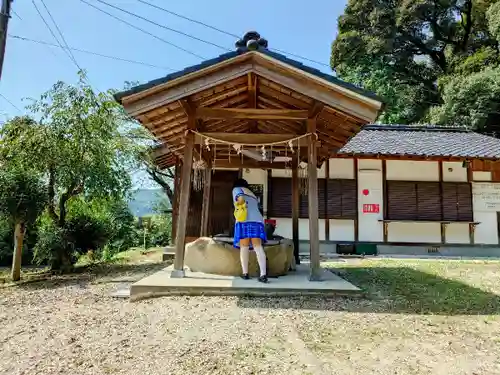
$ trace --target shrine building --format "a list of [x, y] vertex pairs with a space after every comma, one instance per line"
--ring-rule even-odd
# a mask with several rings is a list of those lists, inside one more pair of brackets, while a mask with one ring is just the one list
[[371, 93], [273, 51], [258, 33], [251, 32], [238, 42], [234, 51], [120, 93], [115, 96], [128, 113], [144, 125], [157, 139], [158, 145], [153, 154], [160, 168], [175, 168], [175, 199], [173, 207], [173, 236], [176, 240], [176, 271], [182, 268], [184, 243], [196, 237], [230, 233], [234, 223], [231, 190], [236, 177], [244, 177], [260, 198], [264, 216], [276, 225], [276, 234], [293, 240], [296, 248], [310, 252], [312, 269], [319, 264], [319, 252], [334, 250], [340, 244], [371, 245], [373, 250], [376, 245], [481, 246], [498, 246], [500, 235], [500, 139], [458, 128], [416, 125], [373, 125], [383, 108], [383, 100]]

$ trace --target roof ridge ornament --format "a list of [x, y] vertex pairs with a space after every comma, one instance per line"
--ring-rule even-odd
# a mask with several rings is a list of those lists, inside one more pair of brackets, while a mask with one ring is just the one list
[[235, 46], [238, 52], [242, 53], [248, 51], [255, 51], [261, 49], [267, 49], [268, 45], [268, 41], [260, 36], [259, 32], [253, 31], [248, 31], [243, 37], [243, 38], [236, 41]]

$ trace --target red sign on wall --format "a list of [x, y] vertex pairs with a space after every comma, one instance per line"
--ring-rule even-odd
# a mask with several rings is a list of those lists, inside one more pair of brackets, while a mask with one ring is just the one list
[[380, 211], [380, 205], [378, 204], [363, 204], [363, 213], [379, 213]]

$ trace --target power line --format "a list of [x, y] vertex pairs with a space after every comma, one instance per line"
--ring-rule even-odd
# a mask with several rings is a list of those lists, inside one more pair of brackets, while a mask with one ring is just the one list
[[85, 0], [80, 0], [80, 1], [93, 8], [131, 27], [153, 37], [163, 42], [164, 43], [174, 47], [185, 52], [194, 56], [201, 59], [205, 59], [205, 57], [181, 47], [162, 38], [129, 22], [114, 15], [90, 3]]
[[223, 30], [218, 28], [202, 22], [182, 15], [161, 7], [143, 0], [137, 0], [140, 2], [144, 4], [165, 12], [175, 16], [189, 21], [203, 26], [219, 32], [236, 38], [238, 39], [241, 37], [237, 35]]
[[77, 63], [71, 58], [71, 56], [62, 45], [50, 26], [43, 16], [39, 9], [34, 0], [32, 0], [32, 2], [37, 12], [42, 20], [54, 39], [55, 39], [60, 48], [64, 49], [63, 50], [72, 62], [76, 64], [78, 70], [81, 70]]
[[187, 37], [219, 48], [228, 51], [233, 51], [225, 47], [209, 41], [205, 40], [184, 32], [180, 31], [158, 23], [147, 18], [139, 15], [135, 13], [131, 12], [102, 0], [95, 0], [102, 4], [104, 4], [110, 7], [130, 15], [145, 21], [154, 25]]
[[[175, 71], [179, 70], [167, 67], [155, 65], [144, 62], [122, 58], [114, 56], [107, 55], [96, 52], [86, 50], [72, 47], [68, 47], [70, 50], [74, 51], [93, 55], [110, 59], [141, 65], [154, 68], [171, 71]], [[43, 41], [28, 38], [15, 35], [9, 34], [9, 37], [16, 39], [30, 42], [53, 47], [61, 48], [61, 46]]]
[[13, 107], [18, 111], [21, 113], [22, 113], [24, 112], [11, 101], [6, 97], [4, 95], [0, 93], [0, 97], [1, 97]]
[[[239, 39], [241, 37], [233, 33], [229, 32], [216, 27], [197, 20], [192, 18], [187, 17], [157, 5], [144, 0], [136, 0], [139, 2], [162, 11], [193, 23], [195, 23], [211, 29], [220, 33]], [[288, 55], [292, 56], [324, 66], [331, 68], [329, 64], [324, 63], [296, 54], [291, 53], [286, 51], [275, 48], [269, 48], [272, 50]]]
[[271, 50], [298, 58], [311, 62], [327, 67], [331, 68], [332, 67], [328, 64], [317, 61], [306, 57], [288, 52], [275, 48], [270, 48]]
[[22, 21], [22, 18], [13, 10], [10, 11], [18, 18], [18, 19]]
[[78, 66], [80, 71], [84, 71], [83, 70], [78, 63], [75, 57], [71, 51], [61, 30], [58, 26], [56, 22], [51, 13], [46, 5], [44, 0], [40, 0], [50, 18], [51, 19], [63, 42], [66, 47], [69, 54], [76, 66]]
[[[66, 54], [72, 62], [77, 68], [79, 72], [83, 75], [83, 79], [85, 79], [92, 90], [92, 95], [93, 93], [92, 84], [85, 71], [82, 69], [74, 58], [71, 52], [64, 47], [63, 46], [57, 37], [48, 23], [43, 16], [36, 4], [34, 0], [32, 0], [33, 5], [34, 5], [37, 12], [55, 40], [59, 46]], [[49, 15], [54, 23], [55, 25], [55, 22], [49, 11]], [[61, 36], [65, 44], [64, 38], [61, 32]], [[60, 31], [56, 23], [56, 28]], [[45, 7], [47, 11], [49, 10]], [[97, 89], [98, 93], [100, 91]]]

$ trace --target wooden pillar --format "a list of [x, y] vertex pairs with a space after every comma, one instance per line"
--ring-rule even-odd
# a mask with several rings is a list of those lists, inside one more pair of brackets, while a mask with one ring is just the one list
[[[465, 161], [467, 170], [467, 180], [469, 184], [469, 187], [472, 191], [473, 176], [473, 172], [472, 163], [471, 161]], [[469, 236], [470, 244], [473, 245], [475, 244], [475, 233], [476, 223], [469, 223], [468, 227], [469, 231]], [[494, 177], [494, 169], [492, 172], [492, 181], [495, 181]], [[472, 196], [472, 192], [471, 190], [471, 198]], [[491, 166], [489, 169], [492, 170]]]
[[308, 191], [309, 225], [310, 259], [310, 281], [321, 281], [320, 257], [319, 250], [319, 240], [318, 191], [317, 168], [317, 140], [315, 135], [316, 133], [316, 117], [307, 120], [307, 128], [308, 132], [313, 134], [308, 139]]
[[330, 175], [329, 171], [330, 169], [330, 159], [328, 158], [325, 163], [325, 177], [326, 177], [324, 181], [324, 201], [325, 223], [325, 238], [328, 242], [330, 239], [330, 224], [329, 220], [328, 203], [329, 191], [328, 191]]
[[201, 218], [201, 225], [200, 236], [204, 237], [208, 236], [208, 228], [210, 213], [211, 191], [211, 183], [212, 173], [211, 162], [209, 159], [207, 167], [205, 171], [205, 177], [203, 195], [202, 209]]
[[[191, 176], [193, 160], [194, 137], [194, 133], [188, 132], [185, 138], [185, 142], [183, 162], [181, 175], [180, 194], [178, 214], [176, 239], [175, 244], [175, 250], [174, 269], [170, 277], [184, 277], [184, 261], [185, 243], [187, 220], [191, 187]], [[189, 116], [188, 121], [194, 123], [195, 119], [194, 117]]]
[[172, 230], [171, 237], [173, 243], [176, 238], [177, 229], [178, 215], [179, 202], [180, 178], [181, 164], [180, 160], [177, 160], [175, 168], [174, 177], [174, 200], [172, 203], [173, 207], [172, 208]]
[[354, 241], [356, 244], [359, 240], [359, 194], [358, 173], [358, 159], [354, 157], [353, 161], [354, 177], [355, 181], [356, 199], [356, 207], [354, 223]]
[[299, 212], [300, 196], [299, 189], [298, 166], [299, 160], [294, 156], [292, 163], [292, 227], [292, 233], [294, 249], [294, 255], [296, 264], [300, 264], [299, 253]]
[[[388, 196], [387, 173], [387, 168], [386, 159], [382, 159], [382, 190], [383, 198], [382, 196], [383, 208], [383, 220], [389, 220], [388, 219]], [[386, 243], [388, 242], [388, 226], [386, 222], [384, 221], [383, 242]]]
[[439, 177], [440, 199], [440, 218], [442, 222], [441, 221], [440, 228], [441, 238], [441, 242], [443, 245], [446, 241], [446, 225], [444, 222], [444, 213], [443, 196], [444, 192], [443, 181], [443, 161], [439, 159], [438, 163], [439, 173]]
[[267, 203], [265, 215], [267, 219], [271, 219], [270, 214], [269, 206], [271, 205], [272, 195], [272, 171], [271, 169], [267, 169]]

